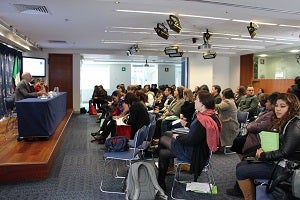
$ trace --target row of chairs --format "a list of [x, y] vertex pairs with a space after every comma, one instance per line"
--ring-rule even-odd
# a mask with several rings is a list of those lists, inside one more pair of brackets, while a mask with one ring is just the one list
[[[247, 128], [246, 130], [247, 125], [249, 122], [248, 115], [249, 117], [249, 112], [242, 111], [238, 110], [237, 115], [238, 123], [240, 124], [239, 128], [239, 132], [238, 136], [243, 136], [247, 134]], [[235, 152], [230, 151], [231, 146], [225, 146], [224, 150], [224, 154], [226, 155], [230, 154], [234, 154]]]
[[[176, 159], [175, 168], [175, 172], [173, 180], [173, 182], [171, 190], [171, 198], [177, 200], [185, 200], [181, 198], [177, 198], [175, 195], [175, 188], [177, 183], [184, 184], [191, 183], [190, 179], [186, 181], [180, 180], [180, 176], [182, 169], [182, 167], [188, 165], [189, 167], [191, 163], [189, 162], [183, 161]], [[212, 152], [210, 151], [209, 159], [208, 160], [202, 171], [202, 173], [205, 173], [207, 177], [207, 183], [204, 183], [205, 186], [207, 184], [209, 188], [209, 192], [213, 198], [214, 190], [213, 188], [216, 187], [215, 181], [213, 173], [212, 165], [211, 164]]]
[[[7, 140], [13, 136], [13, 137], [17, 134], [18, 124], [16, 109], [15, 104], [15, 95], [14, 93], [4, 98], [4, 115], [7, 119], [5, 132], [4, 135], [4, 139]], [[12, 133], [11, 135], [9, 134]]]
[[[152, 114], [149, 114], [150, 118], [150, 123], [148, 126], [144, 126], [141, 128], [136, 132], [133, 140], [129, 141], [129, 145], [130, 147], [128, 151], [122, 152], [105, 152], [103, 156], [104, 160], [104, 167], [103, 165], [104, 172], [102, 175], [100, 186], [100, 190], [103, 192], [107, 193], [120, 194], [126, 194], [122, 191], [110, 191], [104, 188], [104, 182], [106, 179], [107, 170], [111, 169], [116, 170], [112, 173], [114, 173], [114, 178], [121, 179], [122, 179], [122, 183], [124, 182], [125, 178], [125, 176], [119, 176], [118, 171], [119, 173], [119, 164], [121, 160], [124, 164], [125, 162], [125, 167], [129, 168], [132, 163], [132, 162], [137, 161], [141, 159], [144, 159], [144, 152], [148, 147], [149, 149], [152, 139], [153, 135], [154, 135], [156, 123], [155, 116], [153, 118]], [[114, 163], [111, 166], [110, 168], [110, 163]]]
[[[113, 169], [112, 171], [113, 177], [110, 178], [122, 179], [122, 183], [121, 188], [124, 184], [125, 176], [119, 176], [120, 161], [123, 161], [125, 168], [129, 168], [132, 163], [139, 160], [144, 158], [143, 154], [146, 149], [149, 148], [155, 131], [156, 122], [155, 115], [150, 114], [150, 123], [148, 126], [144, 126], [136, 132], [134, 140], [130, 141], [130, 147], [129, 151], [125, 152], [107, 152], [103, 154], [104, 162], [104, 172], [102, 175], [100, 186], [100, 190], [105, 193], [121, 194], [125, 194], [124, 191], [120, 191], [121, 189], [117, 191], [113, 191], [105, 189], [104, 182], [107, 178], [107, 171]], [[179, 176], [180, 176], [182, 166], [186, 165], [190, 165], [190, 163], [178, 160], [176, 160], [175, 167], [175, 172], [171, 192], [171, 198], [176, 200], [175, 188], [177, 183], [187, 183], [191, 181], [181, 181]], [[210, 152], [209, 158], [203, 170], [203, 171], [207, 176], [208, 183], [211, 195], [213, 195], [213, 187], [215, 186], [215, 182], [211, 164], [212, 152]]]

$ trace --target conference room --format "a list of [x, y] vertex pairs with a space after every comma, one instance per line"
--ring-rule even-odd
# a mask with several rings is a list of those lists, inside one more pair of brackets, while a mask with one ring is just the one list
[[[91, 0], [83, 2], [78, 0], [50, 1], [51, 2], [35, 1], [2, 0], [0, 4], [1, 75], [2, 79], [1, 86], [1, 115], [7, 117], [4, 106], [4, 99], [14, 92], [15, 80], [12, 76], [14, 61], [17, 56], [22, 64], [20, 68], [21, 72], [30, 71], [35, 79], [43, 77], [51, 92], [58, 86], [60, 92], [66, 92], [66, 113], [50, 134], [49, 140], [29, 143], [34, 146], [41, 142], [52, 142], [52, 154], [43, 159], [44, 166], [40, 175], [34, 171], [36, 164], [27, 167], [33, 171], [27, 175], [23, 170], [14, 170], [7, 168], [1, 172], [1, 177], [8, 177], [1, 181], [1, 197], [13, 199], [18, 197], [17, 190], [33, 189], [25, 192], [29, 199], [36, 198], [60, 199], [64, 198], [87, 199], [104, 198], [122, 199], [124, 196], [102, 194], [99, 188], [103, 153], [98, 144], [91, 143], [90, 133], [98, 130], [99, 124], [94, 123], [97, 116], [81, 115], [80, 108], [84, 107], [88, 110], [88, 104], [95, 85], [103, 85], [108, 94], [112, 94], [118, 84], [122, 83], [127, 86], [132, 84], [145, 85], [150, 84], [184, 86], [191, 89], [204, 84], [210, 87], [215, 84], [220, 85], [222, 89], [229, 88], [235, 89], [241, 85], [253, 85], [256, 94], [259, 88], [263, 88], [266, 94], [274, 91], [285, 92], [294, 82], [294, 78], [300, 74], [299, 61], [300, 50], [298, 1], [280, 2], [254, 0], [250, 2], [230, 1], [210, 1], [198, 0], [192, 1], [176, 0], [172, 1], [160, 0], [154, 2], [146, 1], [109, 1]], [[218, 187], [218, 194], [213, 197], [219, 199], [233, 199], [224, 193], [229, 185], [233, 185], [235, 180], [235, 166], [238, 161], [237, 155], [213, 155], [213, 166]], [[3, 148], [7, 141], [13, 142], [21, 153], [14, 156], [19, 158], [26, 155], [25, 147], [19, 145], [29, 145], [24, 141], [17, 142], [18, 124], [11, 124], [13, 131], [6, 134], [7, 126], [1, 126], [1, 143]], [[1, 157], [2, 166], [6, 166], [9, 160], [6, 155]], [[226, 165], [226, 176], [217, 166]], [[199, 195], [204, 199], [211, 197], [208, 195]], [[24, 65], [29, 58], [29, 69]], [[31, 153], [36, 153], [34, 149], [39, 147], [31, 147]], [[35, 184], [42, 184], [40, 191]], [[172, 176], [168, 179], [171, 188]], [[37, 67], [34, 63], [43, 63]], [[198, 198], [192, 195], [187, 198]], [[9, 51], [1, 51], [8, 47]], [[67, 177], [73, 177], [73, 182]], [[8, 59], [8, 55], [15, 55]], [[41, 70], [35, 71], [40, 66]]]

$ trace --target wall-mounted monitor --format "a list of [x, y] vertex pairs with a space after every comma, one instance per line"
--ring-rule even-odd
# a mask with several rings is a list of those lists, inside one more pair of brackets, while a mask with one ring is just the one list
[[32, 57], [23, 57], [22, 62], [22, 71], [24, 72], [28, 72], [34, 77], [45, 77], [46, 75], [46, 59], [42, 58]]

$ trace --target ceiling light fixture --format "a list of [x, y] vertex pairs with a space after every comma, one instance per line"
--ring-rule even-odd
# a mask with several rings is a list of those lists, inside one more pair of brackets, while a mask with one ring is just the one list
[[8, 24], [0, 18], [0, 35], [4, 38], [0, 38], [3, 42], [8, 43], [8, 44], [13, 46], [13, 47], [23, 51], [29, 51], [35, 49], [40, 49], [39, 45], [34, 42], [31, 41], [28, 37], [21, 33], [14, 27]]
[[167, 40], [169, 36], [168, 30], [164, 25], [163, 23], [157, 23], [157, 27], [154, 27], [154, 29], [158, 36], [159, 36]]
[[214, 59], [216, 56], [216, 52], [212, 50], [210, 50], [204, 53], [203, 54], [203, 58], [206, 59]]
[[179, 16], [188, 17], [197, 18], [212, 19], [221, 20], [225, 21], [229, 21], [231, 19], [225, 18], [214, 17], [206, 16], [202, 16], [194, 15], [182, 14], [178, 14]]
[[166, 47], [164, 51], [166, 55], [173, 54], [179, 53], [178, 52], [178, 46], [169, 46], [171, 47]]
[[171, 47], [166, 47], [164, 51], [166, 55], [168, 55], [170, 57], [182, 57], [183, 53], [182, 51], [179, 51], [179, 47], [177, 46], [169, 46]]
[[146, 60], [146, 64], [145, 62], [144, 67], [149, 67], [149, 65], [147, 61], [147, 58]]
[[[257, 22], [251, 22], [253, 23], [261, 25], [266, 25], [275, 26], [279, 24], [264, 22], [259, 22], [255, 21]], [[232, 21], [235, 22], [248, 23], [252, 21], [244, 20], [233, 19]]]
[[261, 54], [257, 56], [261, 57], [267, 57], [269, 55], [265, 54]]
[[181, 52], [169, 54], [169, 57], [182, 57], [183, 56], [183, 52], [181, 50]]
[[[256, 31], [258, 27], [255, 23], [251, 22], [250, 23], [249, 27], [248, 25], [247, 28], [251, 38], [252, 40], [256, 35]], [[257, 27], [254, 27], [255, 26]]]
[[178, 17], [174, 16], [176, 15], [171, 15], [170, 14], [169, 19], [166, 20], [170, 28], [171, 29], [177, 33], [181, 33], [180, 32], [182, 28], [179, 20]]
[[300, 56], [300, 54], [296, 54], [296, 60], [299, 65], [300, 65], [300, 60], [299, 62]]
[[294, 49], [292, 50], [288, 51], [292, 53], [296, 53], [300, 52], [300, 50], [296, 49]]
[[139, 50], [139, 48], [137, 44], [136, 44], [132, 46], [126, 51], [127, 56], [128, 56], [136, 54]]
[[300, 28], [300, 26], [292, 25], [281, 24], [278, 26], [285, 27], [289, 27], [296, 28]]
[[203, 41], [204, 43], [202, 45], [198, 46], [198, 49], [209, 49], [211, 48], [211, 44], [209, 44], [210, 39], [212, 35], [209, 33], [208, 29], [205, 30], [207, 31], [203, 33]]
[[124, 10], [118, 9], [115, 11], [120, 12], [135, 13], [151, 14], [162, 15], [170, 15], [174, 13], [157, 12], [147, 11], [132, 10]]

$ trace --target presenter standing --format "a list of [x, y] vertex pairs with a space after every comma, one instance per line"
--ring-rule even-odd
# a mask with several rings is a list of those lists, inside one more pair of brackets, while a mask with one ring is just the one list
[[43, 91], [35, 92], [31, 92], [29, 83], [32, 79], [32, 77], [30, 73], [28, 72], [24, 72], [22, 75], [22, 81], [19, 82], [16, 88], [15, 93], [15, 101], [18, 101], [27, 98], [34, 98], [43, 95]]

